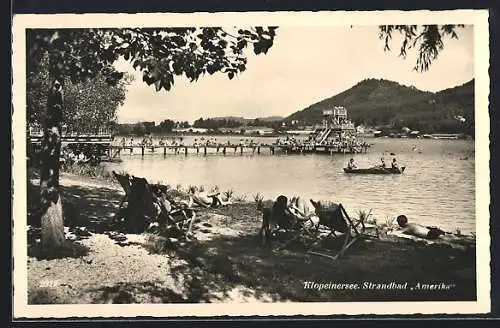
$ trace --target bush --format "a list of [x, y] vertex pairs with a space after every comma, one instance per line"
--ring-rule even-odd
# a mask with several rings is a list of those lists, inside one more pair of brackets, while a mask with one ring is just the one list
[[[105, 180], [111, 182], [115, 182], [114, 176], [113, 176], [112, 172], [107, 171], [104, 167], [99, 165], [95, 166], [87, 164], [69, 164], [61, 167], [61, 171], [77, 175], [90, 177]], [[117, 173], [122, 173], [121, 171]]]

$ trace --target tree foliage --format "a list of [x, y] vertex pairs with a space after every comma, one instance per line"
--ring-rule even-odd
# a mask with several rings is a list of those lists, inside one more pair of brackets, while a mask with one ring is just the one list
[[37, 71], [45, 53], [51, 53], [54, 57], [50, 70], [55, 76], [68, 76], [73, 83], [87, 80], [101, 73], [109, 84], [114, 85], [123, 77], [123, 73], [116, 71], [112, 64], [121, 57], [130, 62], [135, 69], [143, 73], [143, 81], [150, 85], [154, 85], [156, 90], [170, 90], [174, 83], [174, 76], [184, 76], [193, 82], [203, 75], [221, 72], [226, 74], [230, 80], [237, 74], [246, 70], [247, 59], [243, 49], [251, 45], [255, 54], [267, 53], [273, 43], [276, 27], [257, 27], [227, 31], [219, 27], [190, 28], [132, 28], [110, 29], [85, 29], [27, 30], [28, 58], [28, 72]]
[[[116, 121], [116, 112], [120, 105], [124, 104], [126, 93], [126, 86], [131, 82], [133, 77], [128, 74], [119, 82], [115, 85], [108, 85], [103, 75], [99, 74], [93, 78], [81, 83], [72, 83], [69, 78], [65, 78], [65, 107], [63, 119], [69, 130], [74, 131], [92, 132], [97, 131], [98, 127], [108, 127]], [[47, 100], [49, 87], [48, 56], [44, 56], [40, 64], [38, 71], [28, 73], [26, 88], [27, 94], [27, 117], [28, 123], [34, 123], [41, 124], [43, 117]]]
[[458, 37], [456, 30], [465, 26], [463, 25], [383, 25], [379, 27], [379, 38], [384, 41], [384, 51], [391, 51], [390, 45], [392, 38], [393, 32], [399, 32], [403, 37], [399, 55], [406, 59], [409, 49], [417, 49], [417, 57], [414, 69], [419, 72], [427, 71], [434, 60], [438, 58], [439, 53], [444, 49], [444, 40], [447, 38], [457, 39]]
[[[59, 175], [61, 140], [61, 129], [64, 115], [66, 111], [64, 98], [68, 79], [73, 84], [84, 83], [100, 75], [108, 85], [115, 86], [122, 80], [124, 74], [115, 70], [114, 63], [121, 57], [130, 62], [135, 69], [143, 73], [143, 81], [150, 85], [154, 85], [156, 90], [170, 90], [174, 82], [174, 76], [184, 75], [193, 82], [206, 73], [211, 74], [219, 71], [227, 75], [229, 79], [246, 69], [247, 60], [243, 50], [248, 46], [252, 45], [255, 54], [266, 53], [273, 43], [276, 27], [265, 28], [259, 27], [238, 30], [231, 34], [218, 27], [199, 28], [132, 28], [110, 29], [30, 29], [26, 31], [27, 59], [26, 63], [28, 75], [41, 71], [44, 63], [44, 58], [48, 58], [48, 86], [46, 111], [37, 111], [44, 114], [39, 118], [43, 123], [44, 134], [42, 142], [40, 173], [40, 211], [42, 230], [42, 243], [46, 249], [64, 246], [64, 237], [62, 203], [59, 191]], [[81, 105], [83, 99], [77, 98], [74, 104]]]

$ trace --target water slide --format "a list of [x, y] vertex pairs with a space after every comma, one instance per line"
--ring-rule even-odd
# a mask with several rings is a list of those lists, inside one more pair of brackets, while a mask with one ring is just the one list
[[323, 143], [329, 135], [331, 133], [331, 129], [325, 129], [327, 130], [323, 131], [321, 135], [320, 134], [319, 142], [318, 142], [320, 145], [323, 144]]

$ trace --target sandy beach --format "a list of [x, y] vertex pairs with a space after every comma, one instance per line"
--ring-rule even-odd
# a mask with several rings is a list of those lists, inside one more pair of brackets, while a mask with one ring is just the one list
[[[260, 302], [359, 301], [410, 300], [474, 300], [476, 295], [475, 244], [459, 243], [459, 238], [436, 243], [410, 239], [396, 234], [383, 236], [379, 239], [365, 239], [357, 241], [341, 258], [334, 260], [310, 254], [302, 243], [291, 244], [281, 251], [276, 245], [260, 246], [258, 236], [262, 216], [253, 203], [243, 202], [216, 209], [198, 209], [194, 232], [196, 240], [169, 247], [166, 238], [153, 234], [121, 234], [109, 228], [109, 220], [114, 214], [124, 194], [119, 185], [106, 181], [63, 173], [60, 180], [64, 203], [66, 237], [72, 245], [70, 253], [48, 258], [39, 252], [39, 237], [35, 228], [28, 231], [28, 296], [30, 304], [101, 303]], [[354, 289], [305, 287], [307, 282], [358, 285]], [[334, 254], [340, 245], [335, 239], [330, 238], [320, 243], [322, 252]], [[36, 192], [37, 179], [31, 179], [30, 193]], [[406, 285], [404, 289], [390, 288], [390, 283]], [[438, 288], [440, 283], [448, 287]]]

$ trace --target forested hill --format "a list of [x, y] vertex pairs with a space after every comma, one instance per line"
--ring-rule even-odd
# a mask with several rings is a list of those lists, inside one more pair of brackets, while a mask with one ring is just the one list
[[[356, 125], [363, 124], [370, 126], [392, 125], [397, 126], [407, 126], [412, 129], [433, 132], [463, 132], [466, 124], [469, 129], [474, 126], [474, 79], [462, 85], [435, 93], [422, 91], [414, 87], [402, 85], [396, 82], [380, 79], [366, 79], [347, 90], [332, 97], [325, 99], [287, 117], [285, 121], [299, 120], [301, 124], [309, 124], [321, 122], [322, 110], [338, 106], [347, 107], [349, 116]], [[466, 123], [460, 121], [460, 117], [466, 118]]]

